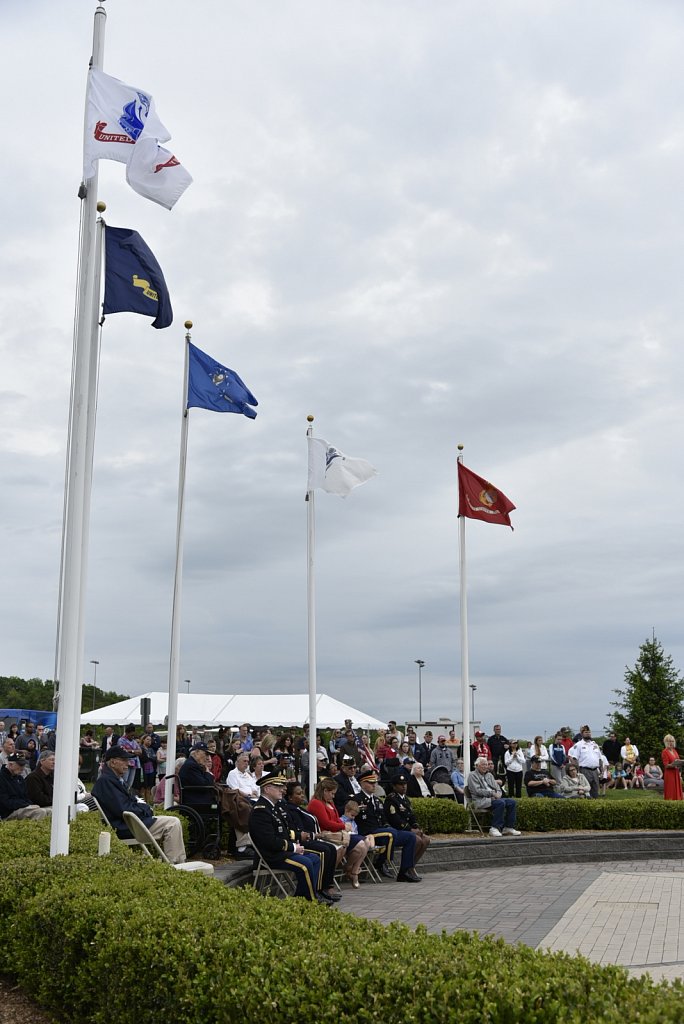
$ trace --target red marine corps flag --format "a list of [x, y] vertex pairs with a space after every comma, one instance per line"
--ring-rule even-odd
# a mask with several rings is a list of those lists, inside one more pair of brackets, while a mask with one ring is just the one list
[[458, 467], [459, 499], [459, 516], [476, 519], [491, 523], [507, 525], [513, 529], [510, 520], [509, 513], [517, 507], [504, 495], [486, 480], [479, 476], [459, 462]]

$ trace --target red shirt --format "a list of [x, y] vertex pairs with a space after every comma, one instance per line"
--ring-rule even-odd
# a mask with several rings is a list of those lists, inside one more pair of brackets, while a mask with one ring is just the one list
[[321, 830], [326, 831], [340, 832], [345, 830], [345, 825], [341, 820], [334, 804], [325, 803], [324, 801], [314, 798], [309, 801], [306, 809], [308, 813], [313, 814], [318, 821]]

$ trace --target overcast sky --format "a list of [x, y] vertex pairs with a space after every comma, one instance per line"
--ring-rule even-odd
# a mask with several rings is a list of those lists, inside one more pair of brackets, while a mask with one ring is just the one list
[[[149, 91], [194, 182], [171, 213], [133, 193], [119, 163], [100, 163], [100, 191], [109, 224], [139, 230], [163, 266], [175, 313], [174, 326], [159, 332], [133, 313], [108, 316], [103, 332], [87, 595], [86, 683], [99, 659], [98, 686], [128, 694], [167, 688], [185, 318], [193, 320], [192, 342], [238, 372], [259, 400], [258, 419], [192, 410], [189, 436], [181, 674], [195, 692], [299, 692], [306, 689], [306, 415], [314, 414], [316, 435], [375, 464], [380, 474], [344, 500], [321, 493], [317, 498], [318, 689], [381, 718], [417, 718], [417, 658], [423, 659], [423, 717], [460, 716], [457, 443], [464, 443], [465, 464], [500, 487], [517, 506], [514, 531], [469, 520], [467, 530], [471, 681], [476, 685], [476, 718], [519, 737], [586, 722], [602, 731], [613, 695], [652, 629], [683, 669], [682, 588], [682, 165], [684, 153], [684, 4], [666, 0], [492, 0], [259, 1], [108, 0], [104, 71]], [[95, 3], [5, 0], [0, 7], [0, 78], [5, 99], [0, 287], [2, 293], [0, 477], [1, 673], [52, 679], [78, 232], [83, 109]]]

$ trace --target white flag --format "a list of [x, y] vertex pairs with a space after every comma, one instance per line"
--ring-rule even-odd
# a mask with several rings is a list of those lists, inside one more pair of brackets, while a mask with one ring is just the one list
[[152, 96], [143, 90], [128, 85], [95, 68], [89, 70], [86, 105], [84, 151], [84, 181], [92, 178], [95, 172], [95, 160], [108, 159], [127, 163], [138, 139], [146, 135], [164, 143], [170, 139], [170, 134], [157, 116]]
[[143, 136], [134, 144], [126, 170], [126, 178], [130, 186], [140, 195], [160, 204], [170, 210], [193, 180], [191, 176], [171, 152], [158, 145], [156, 138]]
[[357, 486], [377, 475], [377, 470], [366, 460], [347, 456], [320, 438], [309, 437], [308, 480], [307, 490], [318, 488], [345, 497]]

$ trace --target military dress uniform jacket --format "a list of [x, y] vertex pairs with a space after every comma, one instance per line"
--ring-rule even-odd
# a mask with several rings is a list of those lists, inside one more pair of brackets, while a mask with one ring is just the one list
[[384, 814], [390, 826], [398, 830], [408, 831], [419, 827], [417, 820], [412, 809], [410, 799], [397, 793], [392, 793], [386, 797], [384, 805]]
[[368, 835], [372, 833], [384, 831], [388, 828], [388, 823], [385, 818], [382, 805], [380, 801], [377, 797], [362, 792], [355, 797], [360, 806], [356, 821], [359, 832], [363, 835]]
[[255, 802], [249, 821], [249, 833], [255, 847], [267, 863], [272, 864], [282, 863], [288, 855], [294, 852], [295, 847], [286, 813], [279, 803], [274, 805], [263, 795]]

